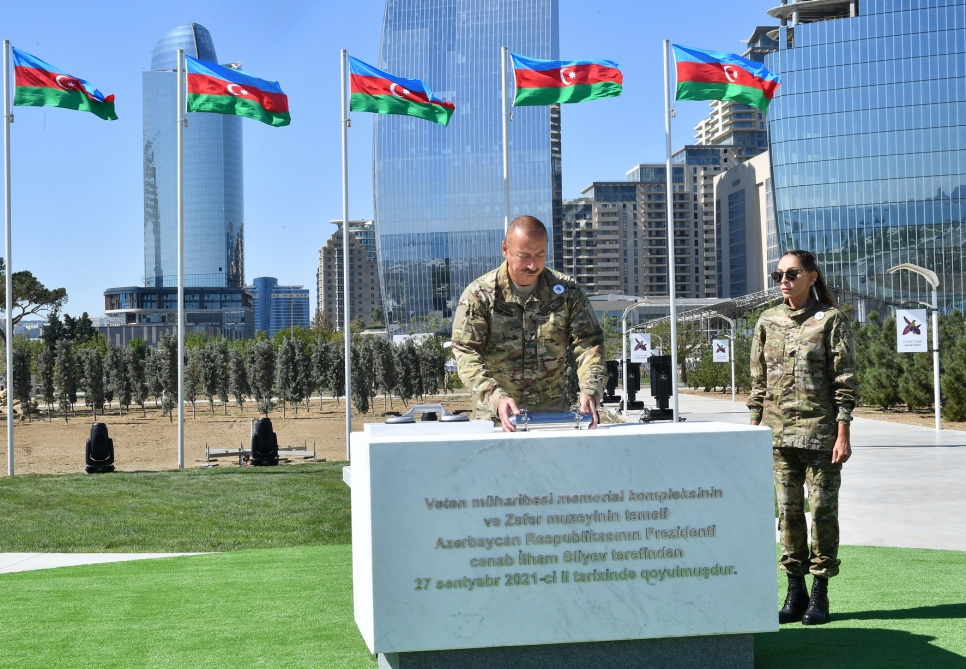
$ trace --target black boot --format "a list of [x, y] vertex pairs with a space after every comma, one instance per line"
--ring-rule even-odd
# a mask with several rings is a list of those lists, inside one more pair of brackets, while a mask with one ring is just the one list
[[796, 622], [800, 622], [809, 604], [809, 595], [804, 576], [793, 576], [788, 573], [788, 590], [785, 602], [783, 607], [779, 612], [779, 624], [785, 624]]
[[813, 586], [811, 596], [808, 603], [808, 607], [801, 621], [803, 625], [819, 625], [827, 623], [829, 618], [828, 579], [816, 576], [813, 580]]

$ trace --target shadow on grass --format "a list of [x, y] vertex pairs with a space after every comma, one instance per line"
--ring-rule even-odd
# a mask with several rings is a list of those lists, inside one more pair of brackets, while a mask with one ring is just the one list
[[933, 606], [910, 608], [905, 609], [862, 611], [847, 613], [833, 613], [834, 621], [857, 620], [894, 620], [917, 619], [966, 619], [966, 603], [958, 603]]
[[[755, 634], [755, 669], [826, 669], [931, 668], [966, 669], [966, 658], [931, 644], [935, 637], [894, 630], [815, 628], [793, 627], [771, 634]], [[963, 605], [952, 605], [903, 610], [908, 611], [926, 611], [941, 609], [950, 614], [941, 617], [955, 617], [950, 613]], [[843, 620], [851, 616], [837, 615], [836, 620]], [[866, 614], [853, 614], [851, 618], [859, 618]], [[885, 614], [899, 612], [881, 612]]]

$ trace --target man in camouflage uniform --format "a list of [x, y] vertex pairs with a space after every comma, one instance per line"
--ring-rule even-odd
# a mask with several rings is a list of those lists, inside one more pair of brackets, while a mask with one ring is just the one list
[[[803, 263], [793, 252], [782, 258], [777, 274], [785, 274], [785, 267], [801, 270], [793, 281], [784, 276], [780, 279], [786, 302], [763, 313], [754, 330], [751, 354], [752, 390], [748, 404], [752, 424], [763, 424], [773, 430], [774, 471], [782, 552], [780, 563], [789, 580], [789, 597], [779, 615], [780, 623], [824, 624], [828, 615], [827, 580], [839, 573], [838, 548], [839, 544], [838, 501], [842, 464], [850, 457], [849, 428], [857, 398], [854, 343], [848, 318], [825, 300], [813, 299], [809, 289], [821, 275], [805, 271], [815, 257], [803, 251], [812, 261]], [[803, 579], [809, 572], [815, 577], [812, 593], [825, 598], [814, 612]], [[804, 509], [803, 485], [807, 486], [813, 524], [810, 551]], [[805, 287], [804, 298], [789, 304], [788, 295], [797, 283]]]
[[571, 348], [575, 357], [580, 391], [580, 410], [592, 416], [592, 429], [597, 423], [596, 408], [602, 397], [606, 374], [603, 356], [603, 335], [595, 314], [585, 294], [573, 279], [545, 267], [548, 234], [543, 224], [532, 216], [516, 218], [509, 226], [502, 248], [505, 263], [472, 282], [461, 296], [454, 320], [452, 346], [459, 376], [476, 400], [476, 418], [498, 419], [505, 431], [514, 431], [510, 415], [519, 415], [521, 407], [533, 412], [568, 410], [563, 390], [566, 349]]

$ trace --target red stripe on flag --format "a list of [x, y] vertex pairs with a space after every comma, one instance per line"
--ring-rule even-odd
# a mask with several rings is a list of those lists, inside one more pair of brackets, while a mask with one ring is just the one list
[[201, 74], [189, 73], [187, 77], [188, 94], [198, 94], [242, 98], [255, 101], [266, 110], [273, 113], [280, 113], [289, 112], [288, 100], [285, 94], [263, 91], [247, 84], [243, 85], [212, 76]]
[[735, 65], [719, 63], [715, 64], [692, 62], [679, 62], [677, 66], [677, 82], [682, 83], [688, 82], [732, 84], [761, 89], [767, 99], [771, 100], [780, 84], [776, 81], [763, 79]]
[[[15, 66], [15, 87], [27, 87], [50, 88], [57, 90], [72, 91], [80, 91], [87, 97], [98, 102], [102, 102], [90, 94], [79, 80], [71, 76], [30, 67]], [[105, 96], [103, 102], [110, 102], [114, 101], [114, 94]]]
[[411, 91], [402, 86], [382, 77], [375, 77], [366, 75], [350, 74], [351, 94], [358, 93], [372, 95], [389, 95], [403, 99], [407, 101], [424, 104], [433, 104], [449, 109], [456, 109], [451, 102], [444, 101], [430, 100], [423, 91]]
[[516, 88], [561, 88], [576, 84], [594, 84], [608, 82], [623, 84], [622, 72], [618, 69], [595, 64], [585, 65], [569, 66], [557, 69], [538, 71], [527, 69], [515, 69]]

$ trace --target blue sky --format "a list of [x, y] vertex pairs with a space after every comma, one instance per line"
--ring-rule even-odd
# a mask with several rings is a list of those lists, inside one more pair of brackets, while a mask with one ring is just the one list
[[[360, 59], [376, 62], [384, 0], [303, 2], [197, 1], [161, 3], [121, 2], [7, 3], [0, 18], [0, 38], [116, 96], [117, 121], [107, 123], [90, 114], [51, 108], [14, 108], [12, 158], [14, 270], [29, 269], [49, 287], [65, 286], [69, 295], [67, 313], [102, 315], [104, 288], [137, 284], [143, 271], [143, 211], [141, 153], [141, 71], [149, 66], [153, 45], [174, 26], [193, 21], [210, 29], [221, 62], [242, 61], [246, 72], [279, 82], [290, 98], [293, 125], [279, 129], [244, 120], [246, 281], [266, 275], [311, 288], [314, 305], [317, 252], [334, 229], [327, 221], [341, 217], [341, 159], [338, 96], [338, 54], [341, 47]], [[671, 3], [560, 0], [560, 54], [565, 59], [606, 58], [621, 64], [625, 90], [621, 98], [564, 106], [562, 120], [564, 198], [573, 198], [593, 180], [621, 179], [635, 163], [664, 160], [664, 142], [661, 40], [738, 53], [755, 26], [776, 23], [765, 13], [777, 0], [723, 3], [718, 0], [681, 0]], [[371, 218], [371, 115], [356, 113], [350, 133], [350, 217]], [[693, 139], [693, 126], [707, 114], [706, 102], [681, 102], [673, 126], [675, 148]]]

